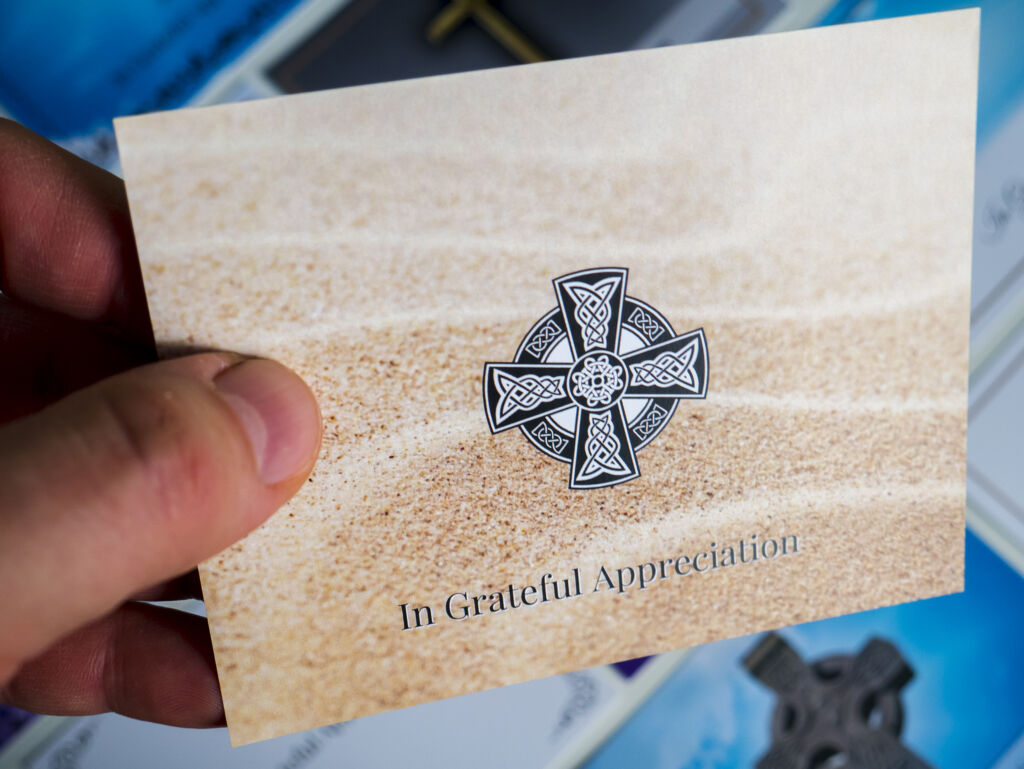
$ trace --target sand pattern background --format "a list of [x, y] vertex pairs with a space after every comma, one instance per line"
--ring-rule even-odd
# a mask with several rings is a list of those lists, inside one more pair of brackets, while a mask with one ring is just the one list
[[[299, 371], [317, 391], [326, 425], [322, 458], [305, 490], [258, 531], [201, 568], [232, 741], [236, 744], [464, 693], [731, 636], [961, 589], [970, 262], [978, 14], [967, 11], [359, 88], [119, 120], [117, 130], [155, 330], [164, 350], [210, 346], [276, 357]], [[509, 360], [529, 327], [556, 304], [551, 279], [582, 268], [628, 266], [628, 294], [657, 307], [679, 333], [702, 326], [707, 334], [711, 379], [706, 401], [683, 401], [663, 433], [638, 455], [643, 477], [608, 490], [569, 491], [567, 466], [540, 455], [517, 431], [489, 434], [480, 393], [483, 362]], [[658, 583], [642, 592], [605, 593], [403, 633], [398, 603], [439, 605], [454, 590], [486, 593], [579, 567], [585, 573], [698, 551], [753, 535], [799, 535], [800, 555]]]

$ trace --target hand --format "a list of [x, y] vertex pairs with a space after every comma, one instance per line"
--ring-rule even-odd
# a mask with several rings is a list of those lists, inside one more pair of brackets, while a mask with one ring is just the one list
[[0, 119], [0, 447], [0, 702], [43, 713], [78, 715], [112, 710], [134, 717], [181, 726], [222, 725], [223, 711], [205, 619], [136, 601], [163, 600], [199, 594], [194, 567], [254, 529], [298, 490], [311, 470], [320, 444], [320, 417], [312, 393], [296, 375], [275, 362], [225, 353], [208, 353], [135, 367], [154, 358], [152, 338], [123, 185], [114, 177], [57, 148], [18, 125]]

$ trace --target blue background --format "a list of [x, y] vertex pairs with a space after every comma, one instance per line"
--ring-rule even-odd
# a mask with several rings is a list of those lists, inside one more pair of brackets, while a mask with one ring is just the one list
[[108, 126], [113, 116], [177, 107], [183, 104], [221, 68], [232, 61], [299, 0], [69, 0], [35, 0], [27, 2], [0, 2], [0, 102], [12, 115], [32, 129], [55, 140], [84, 135]]

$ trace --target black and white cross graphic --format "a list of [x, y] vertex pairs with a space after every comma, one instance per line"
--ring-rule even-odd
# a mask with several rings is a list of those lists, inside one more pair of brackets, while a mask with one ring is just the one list
[[708, 358], [705, 337], [701, 328], [677, 336], [668, 321], [649, 305], [626, 295], [627, 269], [601, 268], [576, 272], [553, 280], [558, 306], [539, 320], [523, 340], [512, 363], [486, 363], [483, 378], [483, 394], [488, 422], [492, 433], [518, 427], [533, 445], [551, 457], [571, 464], [570, 488], [599, 488], [629, 481], [640, 475], [635, 453], [648, 444], [670, 420], [680, 399], [704, 399], [707, 390]]

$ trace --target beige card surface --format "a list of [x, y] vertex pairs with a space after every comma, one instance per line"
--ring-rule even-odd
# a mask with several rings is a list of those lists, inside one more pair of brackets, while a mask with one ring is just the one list
[[972, 10], [403, 82], [121, 119], [117, 131], [156, 335], [165, 349], [212, 346], [275, 357], [298, 370], [317, 392], [326, 425], [321, 460], [303, 492], [259, 530], [201, 568], [231, 738], [237, 744], [570, 670], [962, 589], [968, 328], [978, 13]]

